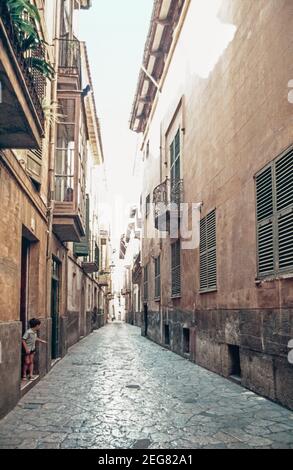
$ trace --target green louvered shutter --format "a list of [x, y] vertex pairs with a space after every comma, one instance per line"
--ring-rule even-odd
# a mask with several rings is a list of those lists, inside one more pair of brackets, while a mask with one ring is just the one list
[[181, 245], [180, 240], [176, 240], [178, 241], [174, 243], [171, 246], [171, 269], [172, 289], [172, 296], [180, 296], [181, 292]]
[[280, 159], [276, 161], [275, 169], [276, 179], [276, 203], [278, 215], [278, 225], [277, 229], [278, 237], [278, 269], [281, 271], [289, 271], [293, 270], [293, 149]]
[[258, 273], [260, 277], [266, 276], [274, 273], [275, 265], [274, 233], [273, 215], [274, 211], [273, 194], [273, 166], [270, 166], [256, 177], [257, 216], [257, 222], [258, 226], [257, 228], [258, 250]]
[[211, 291], [217, 289], [217, 263], [216, 240], [216, 211], [214, 210], [205, 217], [200, 221], [200, 291]]
[[279, 273], [293, 271], [293, 149], [291, 148], [273, 162], [256, 176], [257, 240], [258, 278], [270, 277]]
[[155, 259], [155, 299], [159, 299], [161, 295], [161, 277], [160, 256], [159, 257]]
[[89, 195], [86, 195], [86, 234], [84, 238], [83, 236], [80, 243], [74, 243], [74, 255], [77, 257], [83, 257], [85, 258], [89, 256], [89, 250], [90, 230], [90, 204]]

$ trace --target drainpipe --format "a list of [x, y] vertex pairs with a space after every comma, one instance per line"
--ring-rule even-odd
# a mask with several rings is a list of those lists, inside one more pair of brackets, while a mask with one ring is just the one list
[[[52, 233], [53, 217], [54, 201], [53, 197], [54, 189], [54, 180], [55, 174], [54, 170], [55, 164], [55, 152], [56, 130], [56, 126], [54, 122], [50, 127], [49, 142], [48, 163], [48, 204], [49, 226], [49, 231], [50, 243], [48, 247], [47, 254], [47, 260], [50, 259], [51, 261], [52, 247]], [[52, 106], [58, 106], [57, 93], [58, 73], [59, 53], [58, 40], [60, 33], [60, 15], [61, 9], [60, 0], [56, 0], [55, 23], [55, 36], [53, 40], [54, 54], [54, 68], [55, 74], [53, 80], [52, 80], [50, 101]]]
[[[56, 129], [55, 123], [50, 125], [49, 137], [48, 160], [48, 186], [47, 207], [48, 221], [47, 244], [46, 261], [47, 259], [47, 290], [46, 294], [47, 302], [47, 320], [51, 314], [50, 310], [51, 304], [50, 300], [51, 298], [51, 278], [52, 276], [51, 269], [53, 234], [53, 216], [54, 202], [53, 198], [54, 184], [54, 173], [55, 151]], [[56, 0], [55, 7], [55, 27], [53, 43], [54, 55], [54, 68], [55, 74], [51, 84], [51, 92], [50, 101], [53, 106], [57, 105], [57, 85], [58, 73], [59, 53], [58, 40], [60, 32], [60, 19], [61, 5], [60, 0]], [[48, 371], [51, 365], [47, 364], [47, 369]], [[48, 353], [46, 358], [49, 358]]]

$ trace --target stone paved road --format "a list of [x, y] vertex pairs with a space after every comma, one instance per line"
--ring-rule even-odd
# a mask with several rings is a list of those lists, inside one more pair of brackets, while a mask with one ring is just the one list
[[168, 448], [293, 448], [293, 413], [193, 364], [182, 358], [141, 337], [138, 328], [121, 324], [112, 324], [94, 333], [72, 348], [66, 357], [36, 386], [26, 395], [18, 405], [0, 424], [0, 448]]

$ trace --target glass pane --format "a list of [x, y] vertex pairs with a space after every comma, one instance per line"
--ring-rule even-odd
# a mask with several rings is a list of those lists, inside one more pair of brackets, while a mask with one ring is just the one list
[[56, 176], [55, 179], [55, 200], [61, 202], [73, 202], [74, 188], [74, 177], [64, 176]]
[[55, 170], [56, 176], [73, 176], [74, 174], [74, 149], [72, 150], [68, 149], [68, 150], [57, 149], [56, 152], [56, 159], [55, 164], [56, 168]]
[[171, 166], [173, 166], [174, 162], [174, 143], [172, 143], [170, 147], [170, 158]]
[[66, 148], [71, 147], [69, 148], [74, 148], [75, 134], [75, 125], [69, 124], [58, 124], [57, 133], [57, 147], [60, 148]]
[[177, 182], [180, 178], [180, 160], [178, 157], [177, 159], [174, 166], [175, 166], [175, 178]]
[[58, 112], [63, 116], [59, 119], [65, 123], [70, 123], [75, 124], [75, 99], [60, 99], [59, 102], [59, 108]]

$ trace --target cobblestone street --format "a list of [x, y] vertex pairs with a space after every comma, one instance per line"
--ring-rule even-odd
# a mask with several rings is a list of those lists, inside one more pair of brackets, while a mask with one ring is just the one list
[[72, 348], [66, 357], [55, 366], [52, 371], [21, 400], [18, 405], [0, 424], [0, 448], [170, 448], [293, 448], [293, 413], [239, 386], [201, 368], [140, 336], [140, 329], [117, 322], [97, 331]]

